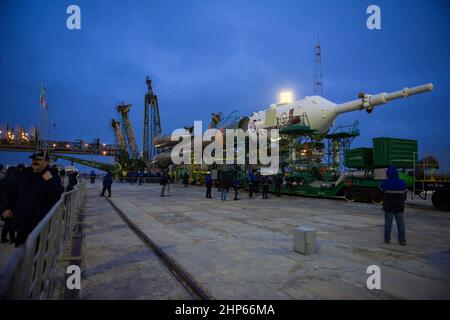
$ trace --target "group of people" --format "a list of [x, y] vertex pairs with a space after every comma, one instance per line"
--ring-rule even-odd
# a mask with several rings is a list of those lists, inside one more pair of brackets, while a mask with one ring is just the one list
[[28, 167], [22, 164], [15, 166], [10, 166], [3, 174], [3, 166], [0, 170], [0, 212], [3, 225], [1, 236], [1, 242], [8, 242], [8, 235], [10, 242], [18, 246], [26, 242], [27, 237], [36, 226], [45, 216], [60, 198], [62, 194], [65, 190], [71, 190], [77, 182], [75, 174], [66, 174], [66, 172], [54, 166], [50, 166], [50, 161], [48, 153], [44, 152], [38, 152], [30, 155], [31, 165]]
[[[262, 188], [262, 195], [263, 199], [268, 199], [269, 188], [272, 183], [274, 184], [275, 192], [275, 197], [281, 197], [281, 187], [283, 183], [283, 179], [281, 175], [275, 175], [273, 178], [269, 176], [257, 176], [251, 170], [246, 177], [246, 180], [248, 189], [249, 199], [253, 198], [255, 193], [259, 190], [260, 184]], [[218, 188], [221, 193], [221, 197], [222, 201], [226, 201], [228, 193], [231, 187], [234, 192], [234, 200], [239, 200], [239, 196], [242, 183], [241, 179], [237, 176], [232, 176], [225, 172], [219, 172], [218, 181]], [[212, 198], [211, 193], [213, 185], [213, 180], [210, 172], [208, 172], [205, 177], [206, 198]]]
[[[406, 245], [406, 235], [404, 217], [405, 204], [407, 187], [405, 182], [399, 178], [397, 168], [391, 166], [386, 170], [387, 178], [381, 183], [380, 187], [384, 194], [383, 209], [385, 213], [384, 240], [386, 244], [391, 244], [391, 232], [393, 219], [396, 219], [398, 231], [398, 240], [401, 245]], [[21, 225], [21, 216], [29, 214], [24, 208], [35, 207], [33, 203], [29, 205], [22, 205], [22, 197], [26, 197], [23, 193], [17, 193], [17, 182], [12, 188], [14, 179], [11, 175], [12, 169], [8, 168], [6, 175], [2, 178], [0, 172], [0, 190], [1, 200], [0, 211], [5, 222], [2, 232], [2, 241], [6, 238], [6, 234], [12, 230], [8, 217], [12, 216], [10, 208], [15, 208], [20, 227], [16, 230], [21, 230], [20, 240], [23, 241], [24, 236], [38, 219], [32, 219], [30, 223]], [[48, 201], [40, 206], [47, 209], [56, 196], [50, 197], [56, 194], [56, 179], [52, 180], [54, 175], [48, 167], [48, 159], [40, 163], [42, 156], [36, 154], [31, 157], [33, 161], [24, 178], [19, 179], [22, 192], [36, 179], [46, 188], [39, 189], [40, 193], [35, 194], [46, 193]], [[263, 199], [268, 199], [269, 188], [273, 183], [276, 197], [281, 197], [281, 187], [283, 183], [283, 177], [279, 174], [272, 177], [260, 175], [256, 175], [253, 171], [249, 171], [245, 179], [248, 189], [248, 195], [251, 200], [261, 185]], [[234, 200], [238, 200], [243, 181], [237, 176], [230, 175], [225, 172], [219, 172], [218, 183], [222, 201], [226, 201], [230, 187], [234, 190]], [[173, 177], [167, 171], [163, 171], [160, 176], [161, 191], [160, 196], [170, 195], [170, 185], [173, 181]], [[108, 173], [103, 180], [102, 197], [106, 190], [111, 198], [111, 187], [113, 180], [112, 174]], [[211, 192], [214, 184], [210, 171], [205, 175], [206, 198], [212, 198]], [[183, 172], [182, 182], [186, 189], [189, 184], [189, 173]], [[26, 166], [19, 166], [17, 168], [17, 176], [22, 176]], [[37, 212], [36, 217], [42, 217], [43, 210]], [[5, 189], [14, 190], [14, 192], [4, 192]], [[44, 181], [54, 181], [51, 183]]]
[[[103, 186], [102, 191], [100, 195], [102, 198], [105, 194], [107, 190], [108, 193], [108, 197], [111, 197], [111, 189], [113, 181], [113, 174], [110, 172], [109, 172], [104, 176], [103, 181]], [[90, 180], [91, 184], [94, 184], [97, 177], [97, 176], [94, 170], [92, 170], [90, 174]]]
[[[383, 192], [384, 196], [383, 207], [385, 224], [384, 227], [384, 241], [387, 245], [391, 243], [391, 232], [393, 220], [395, 217], [398, 231], [398, 241], [400, 245], [406, 245], [406, 234], [404, 218], [404, 214], [407, 186], [404, 180], [400, 179], [396, 166], [389, 166], [386, 171], [386, 179], [381, 183], [380, 188]], [[281, 189], [283, 182], [283, 177], [278, 174], [271, 178], [270, 176], [257, 176], [250, 170], [246, 178], [247, 182], [249, 198], [251, 199], [254, 195], [255, 191], [257, 192], [259, 185], [262, 185], [262, 195], [263, 199], [267, 199], [270, 185], [273, 183], [276, 197], [281, 197]], [[221, 193], [221, 200], [226, 202], [228, 190], [232, 187], [234, 191], [234, 200], [239, 200], [239, 194], [241, 185], [241, 181], [238, 177], [230, 178], [230, 176], [222, 173], [218, 178], [219, 186]], [[206, 198], [212, 198], [211, 193], [213, 185], [213, 180], [210, 172], [208, 172], [205, 178]]]
[[[169, 175], [167, 171], [163, 171], [160, 176], [160, 180], [161, 190], [160, 195], [161, 197], [165, 197], [166, 195], [166, 189], [168, 192], [167, 196], [171, 196], [170, 184], [173, 183], [173, 176]], [[186, 188], [186, 184], [187, 184], [186, 182], [185, 186]]]

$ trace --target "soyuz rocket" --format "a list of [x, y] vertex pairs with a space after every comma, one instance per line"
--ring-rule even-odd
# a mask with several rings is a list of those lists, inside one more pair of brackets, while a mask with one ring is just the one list
[[[309, 128], [316, 134], [326, 134], [333, 125], [337, 117], [341, 114], [349, 112], [365, 110], [366, 112], [371, 113], [375, 107], [385, 104], [392, 100], [408, 97], [433, 90], [433, 84], [429, 83], [411, 88], [406, 88], [394, 92], [386, 93], [386, 92], [375, 94], [359, 93], [358, 99], [338, 104], [332, 102], [320, 96], [308, 96], [296, 101], [290, 103], [272, 104], [266, 109], [262, 111], [252, 113], [249, 117], [243, 117], [236, 123], [223, 129], [230, 128], [248, 130], [256, 133], [260, 129], [287, 128], [287, 126], [300, 124], [307, 119]], [[158, 148], [162, 148], [164, 151], [156, 156], [153, 160], [158, 167], [166, 167], [170, 164], [171, 156], [171, 148], [179, 142], [177, 141], [171, 141], [170, 135], [156, 137], [153, 142]]]

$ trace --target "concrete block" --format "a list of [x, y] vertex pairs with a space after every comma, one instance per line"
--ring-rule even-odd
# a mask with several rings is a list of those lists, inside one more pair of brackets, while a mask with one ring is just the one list
[[294, 228], [294, 243], [293, 250], [300, 253], [307, 255], [311, 254], [316, 253], [317, 249], [316, 240], [316, 230], [311, 228], [299, 227]]

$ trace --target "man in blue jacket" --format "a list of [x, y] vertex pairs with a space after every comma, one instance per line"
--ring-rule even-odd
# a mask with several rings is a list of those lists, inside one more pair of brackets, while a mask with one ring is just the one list
[[7, 195], [0, 203], [0, 211], [4, 219], [13, 218], [14, 225], [17, 232], [16, 241], [16, 246], [25, 243], [28, 236], [36, 226], [45, 216], [60, 198], [63, 191], [60, 178], [49, 166], [49, 155], [45, 152], [39, 152], [29, 156], [32, 160], [31, 167], [26, 168], [22, 175], [16, 176]]
[[391, 232], [393, 217], [395, 216], [398, 232], [398, 240], [401, 245], [406, 245], [406, 235], [404, 219], [404, 206], [406, 198], [407, 186], [404, 180], [400, 179], [398, 173], [397, 168], [393, 166], [389, 166], [386, 173], [388, 177], [381, 183], [380, 188], [383, 190], [384, 194], [383, 210], [385, 211], [385, 221], [384, 242], [390, 245], [391, 237]]

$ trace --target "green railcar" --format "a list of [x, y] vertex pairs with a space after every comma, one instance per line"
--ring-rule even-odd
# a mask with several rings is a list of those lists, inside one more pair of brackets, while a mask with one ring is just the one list
[[417, 161], [418, 148], [418, 144], [417, 140], [400, 139], [381, 137], [373, 139], [373, 163], [374, 167], [379, 168], [387, 167], [392, 164], [398, 168], [412, 169]]
[[372, 148], [356, 148], [345, 152], [344, 156], [345, 170], [339, 173], [332, 170], [335, 168], [320, 164], [311, 164], [303, 166], [303, 169], [285, 175], [285, 182], [282, 188], [282, 192], [287, 194], [323, 197], [340, 197], [352, 202], [369, 202], [380, 205], [383, 201], [383, 194], [380, 188], [380, 184], [386, 177], [386, 168], [390, 165], [395, 165], [399, 170], [400, 178], [406, 182], [410, 191], [414, 185], [414, 178], [407, 169], [413, 168], [417, 158], [417, 141], [413, 140], [386, 138], [374, 138]]

